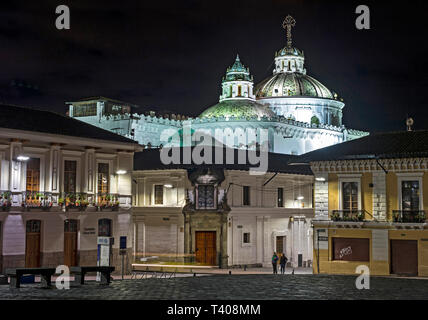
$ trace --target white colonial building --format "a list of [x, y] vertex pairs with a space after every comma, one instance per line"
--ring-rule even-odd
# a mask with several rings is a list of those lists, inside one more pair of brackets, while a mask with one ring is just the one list
[[159, 150], [153, 149], [135, 153], [133, 179], [135, 196], [133, 205], [134, 221], [134, 253], [137, 263], [150, 264], [156, 263], [165, 264], [201, 264], [224, 267], [243, 266], [271, 266], [271, 258], [274, 252], [285, 253], [291, 266], [309, 266], [312, 262], [312, 237], [311, 220], [313, 216], [312, 197], [313, 176], [308, 166], [286, 166], [290, 156], [269, 153], [269, 171], [262, 175], [250, 175], [249, 170], [251, 166], [247, 164], [211, 165], [196, 165], [192, 163], [185, 165], [162, 165]]
[[120, 270], [119, 249], [119, 237], [127, 237], [127, 261], [131, 260], [132, 233], [131, 222], [131, 177], [134, 151], [138, 150], [138, 145], [133, 141], [112, 133], [55, 113], [20, 107], [5, 105], [1, 105], [2, 115], [0, 119], [0, 251], [0, 272], [12, 267], [55, 267], [59, 265], [97, 265], [97, 237], [107, 237], [116, 239], [110, 251], [110, 263]]

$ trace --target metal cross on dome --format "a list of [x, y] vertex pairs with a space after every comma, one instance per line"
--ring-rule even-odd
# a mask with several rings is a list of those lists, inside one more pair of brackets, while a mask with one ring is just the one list
[[287, 30], [287, 47], [290, 48], [291, 48], [292, 43], [291, 28], [295, 26], [296, 22], [294, 18], [292, 16], [288, 15], [287, 16], [283, 22], [283, 28]]

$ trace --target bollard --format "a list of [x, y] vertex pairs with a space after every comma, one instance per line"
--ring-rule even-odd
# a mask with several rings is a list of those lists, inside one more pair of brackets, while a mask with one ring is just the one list
[[196, 273], [194, 273], [193, 276], [196, 277]]
[[229, 269], [229, 275], [233, 274], [232, 273]]

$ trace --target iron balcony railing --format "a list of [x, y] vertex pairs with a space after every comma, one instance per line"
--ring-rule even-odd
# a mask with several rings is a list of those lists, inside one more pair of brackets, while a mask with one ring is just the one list
[[78, 209], [82, 211], [86, 209], [91, 203], [90, 204], [91, 197], [88, 197], [87, 193], [73, 192], [63, 192], [58, 199], [58, 205], [63, 207], [67, 210], [72, 209]]
[[355, 222], [364, 221], [366, 212], [365, 210], [333, 210], [331, 214], [331, 220], [336, 221], [346, 221]]
[[24, 207], [28, 209], [35, 208], [43, 209], [48, 210], [52, 207], [53, 203], [52, 193], [51, 192], [29, 191], [25, 191], [24, 193], [23, 191], [23, 196], [22, 207]]
[[117, 194], [105, 193], [98, 193], [97, 196], [95, 206], [101, 210], [105, 209], [116, 210], [118, 209], [120, 204], [118, 195]]
[[424, 210], [393, 210], [393, 212], [392, 216], [393, 222], [404, 223], [423, 223], [425, 222], [427, 218], [426, 214]]
[[9, 191], [0, 191], [0, 205], [1, 209], [0, 210], [6, 211], [7, 210], [11, 207], [12, 203], [11, 192]]

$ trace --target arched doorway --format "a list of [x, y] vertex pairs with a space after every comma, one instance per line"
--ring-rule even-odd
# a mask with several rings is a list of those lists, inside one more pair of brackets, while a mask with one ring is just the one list
[[30, 268], [35, 268], [40, 267], [40, 250], [41, 228], [41, 220], [30, 220], [26, 222], [26, 239], [25, 262], [25, 267]]
[[78, 220], [68, 219], [64, 221], [64, 265], [71, 266], [77, 266], [77, 247], [78, 225]]

